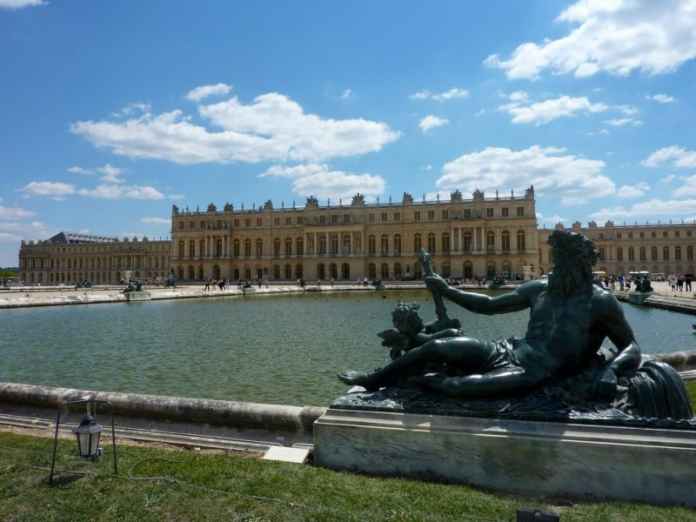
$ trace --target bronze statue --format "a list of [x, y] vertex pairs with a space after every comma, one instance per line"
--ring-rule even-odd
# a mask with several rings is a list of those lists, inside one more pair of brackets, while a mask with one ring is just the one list
[[[463, 397], [487, 397], [531, 389], [553, 378], [573, 376], [587, 369], [596, 360], [603, 341], [608, 337], [617, 349], [616, 355], [598, 372], [593, 391], [599, 397], [613, 396], [619, 378], [632, 376], [641, 363], [641, 353], [630, 326], [625, 319], [621, 306], [613, 295], [592, 283], [592, 267], [598, 256], [591, 241], [579, 234], [556, 230], [549, 238], [554, 262], [554, 269], [547, 282], [539, 280], [525, 283], [512, 292], [495, 297], [462, 291], [448, 285], [445, 280], [431, 271], [425, 277], [426, 284], [436, 298], [436, 308], [443, 308], [437, 301], [443, 297], [473, 312], [491, 315], [530, 309], [530, 319], [525, 337], [491, 341], [485, 341], [468, 337], [460, 329], [448, 328], [426, 335], [419, 332], [410, 338], [408, 349], [387, 366], [371, 373], [348, 371], [339, 376], [343, 382], [374, 390], [394, 383], [404, 375], [412, 375], [421, 384], [450, 396]], [[424, 368], [439, 366], [448, 371], [424, 374]]]

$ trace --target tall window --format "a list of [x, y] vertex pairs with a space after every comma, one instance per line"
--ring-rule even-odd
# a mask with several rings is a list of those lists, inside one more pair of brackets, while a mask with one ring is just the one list
[[495, 235], [493, 231], [488, 231], [486, 237], [486, 246], [487, 250], [491, 250], [491, 251], [495, 249]]
[[634, 247], [630, 246], [629, 248], [628, 246], [628, 259], [629, 261], [633, 261], [635, 260], [634, 251]]
[[395, 234], [393, 242], [394, 254], [398, 256], [401, 254], [401, 238], [400, 234]]
[[428, 236], [428, 249], [429, 253], [434, 254], [436, 251], [436, 241], [435, 234], [433, 233], [429, 233]]
[[240, 255], [240, 241], [237, 239], [235, 239], [233, 243], [233, 256], [235, 257], [239, 257]]
[[442, 247], [443, 253], [449, 253], [450, 249], [450, 237], [449, 233], [443, 233], [442, 236]]
[[675, 260], [680, 261], [681, 259], [681, 246], [675, 246], [674, 251], [674, 256]]
[[336, 234], [332, 234], [330, 238], [330, 254], [334, 256], [338, 254], [339, 244], [338, 236]]
[[368, 254], [373, 255], [376, 253], [376, 239], [374, 235], [370, 235], [368, 238]]
[[420, 252], [422, 248], [422, 242], [421, 235], [417, 233], [414, 237], [414, 253], [416, 253], [416, 254]]
[[646, 261], [646, 250], [644, 246], [641, 246], [639, 249], [639, 257], [641, 261]]
[[663, 260], [668, 261], [670, 257], [669, 254], [669, 248], [668, 246], [664, 246], [663, 249]]
[[623, 261], [623, 248], [621, 247], [617, 247], [617, 253], [616, 253], [618, 262], [619, 261]]
[[388, 236], [386, 235], [382, 235], [380, 244], [381, 246], [380, 251], [382, 256], [388, 255], [389, 245]]
[[303, 256], [304, 254], [303, 242], [303, 238], [301, 237], [297, 237], [295, 243], [296, 255], [299, 256]]
[[292, 254], [292, 239], [290, 238], [286, 238], [285, 243], [285, 256], [289, 258]]
[[256, 256], [257, 258], [261, 258], [263, 255], [263, 243], [262, 239], [257, 239], [256, 242], [256, 250], [255, 248]]
[[179, 241], [179, 252], [178, 254], [179, 258], [183, 258], [185, 254], [185, 242], [183, 241]]
[[[525, 251], [526, 249], [526, 235], [524, 231], [520, 229], [517, 233], [517, 250], [520, 251]], [[523, 207], [519, 207], [522, 208], [523, 211]]]
[[656, 261], [658, 260], [658, 249], [656, 246], [652, 246], [651, 249], [651, 260]]
[[[276, 258], [280, 257], [281, 243], [281, 242], [280, 238], [274, 238], [273, 256]], [[279, 279], [279, 276], [275, 277]]]
[[251, 239], [247, 238], [246, 240], [245, 238], [244, 249], [244, 253], [245, 257], [251, 257]]
[[472, 236], [471, 232], [464, 232], [463, 237], [463, 250], [466, 252], [470, 252], [472, 249]]
[[510, 251], [510, 233], [506, 230], [502, 232], [501, 239], [501, 247], [503, 251], [508, 252]]

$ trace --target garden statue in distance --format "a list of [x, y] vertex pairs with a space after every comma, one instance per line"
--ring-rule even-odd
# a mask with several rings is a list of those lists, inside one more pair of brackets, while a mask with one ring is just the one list
[[[691, 419], [692, 413], [687, 393], [678, 373], [664, 363], [649, 362], [642, 365], [641, 351], [619, 303], [612, 293], [593, 284], [592, 267], [599, 257], [593, 243], [581, 234], [556, 230], [549, 238], [554, 266], [547, 282], [539, 280], [524, 283], [513, 291], [494, 297], [460, 290], [449, 286], [443, 278], [429, 270], [429, 255], [421, 254], [426, 284], [433, 294], [438, 320], [425, 326], [417, 313], [417, 306], [399, 304], [393, 314], [395, 328], [378, 334], [391, 349], [392, 363], [371, 373], [348, 371], [338, 375], [343, 382], [373, 391], [383, 388], [423, 387], [440, 396], [461, 399], [494, 399], [498, 397], [518, 397], [561, 383], [584, 400], [608, 403], [628, 395], [625, 406], [644, 417]], [[449, 324], [442, 302], [443, 297], [472, 312], [490, 315], [531, 309], [525, 337], [488, 341], [468, 337], [457, 325]], [[601, 346], [607, 337], [616, 348], [610, 353]], [[659, 388], [659, 397], [652, 397], [656, 384]]]

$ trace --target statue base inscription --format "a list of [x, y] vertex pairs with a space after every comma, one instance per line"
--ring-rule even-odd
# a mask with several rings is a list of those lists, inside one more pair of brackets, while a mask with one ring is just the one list
[[319, 465], [338, 470], [347, 470], [379, 475], [431, 479], [441, 481], [463, 483], [519, 494], [648, 502], [656, 504], [696, 506], [693, 486], [696, 481], [696, 432], [692, 430], [652, 429], [612, 426], [404, 413], [392, 411], [341, 409], [331, 407], [314, 424], [314, 460]]

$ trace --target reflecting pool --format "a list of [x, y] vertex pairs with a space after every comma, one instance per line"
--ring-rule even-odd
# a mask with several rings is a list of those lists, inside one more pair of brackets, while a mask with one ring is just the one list
[[[6, 310], [0, 311], [0, 381], [53, 385], [81, 388], [275, 403], [325, 405], [347, 388], [334, 377], [342, 369], [370, 369], [383, 365], [389, 357], [376, 334], [391, 325], [391, 309], [400, 300], [421, 303], [421, 316], [427, 320], [435, 317], [430, 293], [421, 291], [220, 298]], [[645, 353], [696, 349], [696, 336], [691, 333], [692, 316], [667, 311], [624, 305], [624, 310]], [[459, 318], [467, 334], [483, 338], [496, 338], [524, 334], [528, 311], [490, 317], [474, 315], [450, 303], [449, 314]]]

